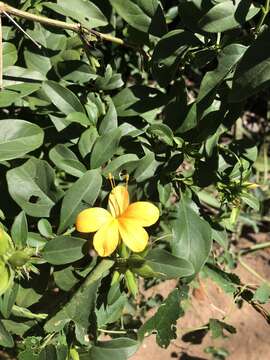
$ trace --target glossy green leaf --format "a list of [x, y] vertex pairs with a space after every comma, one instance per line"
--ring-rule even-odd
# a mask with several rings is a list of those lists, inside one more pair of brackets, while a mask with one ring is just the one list
[[56, 4], [49, 2], [45, 2], [44, 5], [62, 15], [70, 17], [88, 28], [90, 28], [107, 25], [108, 21], [101, 11], [95, 4], [91, 2], [87, 2], [83, 0], [76, 0], [76, 4], [73, 0], [58, 0]]
[[60, 224], [58, 229], [58, 233], [62, 232], [70, 225], [74, 224], [76, 217], [80, 211], [88, 207], [92, 207], [97, 198], [101, 188], [102, 182], [102, 178], [98, 170], [89, 170], [79, 179], [74, 183], [66, 193], [63, 200], [61, 209], [60, 218]]
[[21, 211], [14, 220], [11, 230], [11, 236], [14, 243], [16, 247], [21, 248], [25, 247], [27, 245], [28, 231], [28, 225], [26, 216], [24, 211]]
[[230, 100], [234, 102], [238, 102], [242, 100], [246, 99], [254, 94], [259, 91], [264, 89], [268, 87], [270, 82], [270, 50], [268, 46], [268, 42], [270, 33], [270, 29], [267, 29], [252, 43], [245, 53], [240, 62], [234, 74], [232, 91], [230, 95]]
[[51, 160], [59, 169], [63, 170], [67, 173], [76, 177], [81, 177], [87, 170], [85, 166], [79, 160], [72, 150], [71, 150], [66, 146], [62, 144], [58, 144], [50, 151], [49, 156]]
[[90, 165], [92, 169], [98, 168], [111, 158], [116, 152], [117, 151], [121, 136], [121, 130], [118, 128], [106, 133], [98, 138], [97, 139], [93, 147], [93, 149], [91, 155]]
[[114, 262], [111, 260], [107, 260], [103, 259], [98, 265], [88, 276], [83, 284], [76, 292], [66, 305], [63, 306], [45, 325], [45, 332], [57, 332], [62, 330], [66, 324], [72, 321], [75, 325], [75, 331], [78, 341], [85, 345], [89, 343], [88, 331], [89, 323], [89, 315], [93, 316], [98, 288], [99, 288], [101, 279], [107, 274], [109, 269], [113, 266]]
[[3, 54], [3, 69], [13, 65], [16, 63], [17, 59], [17, 50], [14, 44], [7, 42], [5, 42], [4, 41], [2, 50]]
[[154, 35], [162, 35], [166, 30], [166, 25], [164, 19], [164, 15], [162, 9], [158, 0], [154, 0], [150, 1], [146, 0], [137, 0], [133, 1], [129, 0], [109, 0], [111, 4], [122, 18], [129, 24], [136, 29], [146, 33], [150, 33]]
[[177, 256], [185, 259], [191, 262], [194, 266], [195, 272], [199, 272], [202, 267], [208, 258], [211, 249], [212, 241], [212, 233], [210, 225], [193, 210], [189, 205], [187, 197], [182, 197], [182, 198], [178, 205], [178, 209], [175, 218], [172, 222], [173, 231], [172, 248], [172, 253]]
[[165, 279], [180, 278], [186, 277], [190, 276], [194, 274], [194, 269], [192, 264], [188, 261], [182, 258], [177, 257], [162, 249], [151, 249], [144, 258], [137, 255], [131, 256], [130, 261], [129, 261], [133, 271], [137, 273], [143, 277], [152, 277]]
[[176, 76], [177, 69], [179, 68], [181, 60], [188, 48], [192, 46], [198, 46], [202, 43], [195, 35], [190, 32], [179, 29], [180, 30], [173, 30], [169, 32], [160, 39], [155, 48], [153, 54], [152, 60], [153, 74], [154, 78], [158, 81], [160, 85], [164, 87], [168, 85]]
[[222, 49], [218, 56], [218, 65], [216, 69], [206, 73], [201, 83], [200, 88], [199, 94], [197, 99], [197, 103], [201, 101], [214, 90], [218, 87], [229, 73], [242, 57], [247, 48], [240, 44], [230, 44]]
[[22, 165], [7, 172], [7, 180], [9, 192], [14, 201], [24, 210], [26, 214], [37, 217], [48, 217], [51, 209], [60, 198], [62, 195], [62, 191], [56, 188], [55, 183], [55, 175], [54, 171], [46, 161], [33, 158]]
[[251, 19], [260, 11], [260, 7], [257, 7], [252, 4], [251, 0], [238, 0], [234, 2], [229, 0], [225, 0], [217, 4], [206, 13], [199, 22], [199, 27], [201, 27], [204, 31], [217, 33], [221, 32], [242, 26], [245, 22]]
[[81, 134], [78, 145], [80, 153], [83, 158], [90, 153], [95, 142], [99, 135], [98, 134], [97, 129], [93, 126], [90, 127]]
[[38, 148], [42, 145], [44, 135], [43, 131], [39, 126], [23, 120], [11, 119], [6, 120], [0, 120], [0, 161], [8, 160], [16, 158], [21, 157], [27, 153], [32, 151]]
[[80, 112], [84, 113], [84, 109], [81, 103], [78, 98], [73, 92], [59, 84], [59, 83], [52, 81], [46, 81], [45, 83], [44, 81], [42, 88], [50, 101], [62, 112], [67, 115], [72, 112]]
[[70, 263], [80, 259], [84, 256], [83, 248], [86, 243], [86, 240], [76, 237], [68, 236], [62, 235], [64, 236], [59, 236], [54, 238], [47, 243], [42, 251], [42, 255], [45, 260], [52, 264], [56, 265], [60, 265]]

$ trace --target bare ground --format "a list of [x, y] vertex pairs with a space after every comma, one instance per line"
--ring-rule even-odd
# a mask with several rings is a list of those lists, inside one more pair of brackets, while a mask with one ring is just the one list
[[[212, 359], [211, 355], [205, 353], [204, 349], [209, 346], [222, 347], [226, 348], [230, 354], [227, 358], [229, 360], [270, 360], [270, 326], [265, 319], [250, 305], [245, 302], [240, 310], [233, 302], [232, 296], [226, 294], [214, 283], [210, 279], [201, 280], [200, 288], [193, 293], [191, 302], [185, 316], [178, 321], [177, 326], [177, 339], [174, 340], [167, 349], [162, 349], [156, 344], [154, 335], [147, 337], [139, 351], [130, 359], [135, 360], [167, 360], [171, 359], [188, 360], [195, 360]], [[237, 329], [237, 333], [224, 339], [212, 339], [209, 334], [203, 337], [197, 336], [192, 338], [186, 334], [189, 330], [200, 327], [207, 323], [210, 318], [215, 318], [221, 320], [226, 316], [226, 322], [232, 325]], [[270, 249], [267, 249], [245, 256], [244, 261], [255, 270], [259, 274], [266, 279], [270, 280]], [[243, 266], [239, 265], [236, 271], [242, 282], [257, 285], [263, 282], [258, 278], [246, 270]], [[157, 293], [161, 293], [165, 298], [175, 285], [175, 281], [168, 281], [147, 292], [146, 296], [150, 297]], [[245, 239], [240, 240], [241, 247], [251, 246], [253, 242], [260, 243], [270, 240], [270, 236], [262, 233], [250, 236], [249, 240]], [[270, 304], [264, 305], [266, 310], [270, 311]]]

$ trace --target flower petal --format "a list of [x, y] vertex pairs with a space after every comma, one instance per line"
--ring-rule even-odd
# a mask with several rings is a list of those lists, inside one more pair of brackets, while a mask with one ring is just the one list
[[111, 213], [115, 218], [121, 215], [127, 208], [129, 204], [129, 194], [127, 189], [126, 186], [119, 185], [112, 189], [112, 190], [109, 196], [109, 208]]
[[137, 222], [126, 218], [124, 219], [120, 218], [119, 220], [118, 218], [119, 225], [119, 229], [120, 235], [122, 239], [126, 246], [134, 252], [140, 252], [144, 250], [147, 245], [148, 239], [149, 237], [147, 233], [143, 227], [139, 225], [138, 224]]
[[148, 202], [142, 201], [141, 201], [130, 204], [124, 213], [121, 217], [122, 218], [126, 218], [131, 219], [135, 221], [140, 225], [144, 227], [146, 226], [150, 226], [157, 222], [158, 219], [160, 215], [159, 210], [156, 206]]
[[94, 232], [98, 230], [105, 224], [111, 220], [112, 218], [111, 214], [106, 210], [102, 208], [98, 208], [97, 207], [93, 208], [89, 208], [82, 211], [78, 214], [76, 221], [76, 229], [80, 232], [86, 233], [90, 232]]
[[101, 227], [94, 236], [93, 240], [93, 244], [95, 249], [100, 256], [105, 257], [110, 255], [114, 252], [117, 247], [118, 243], [120, 239], [118, 227], [118, 222], [117, 220], [112, 218], [112, 220]]

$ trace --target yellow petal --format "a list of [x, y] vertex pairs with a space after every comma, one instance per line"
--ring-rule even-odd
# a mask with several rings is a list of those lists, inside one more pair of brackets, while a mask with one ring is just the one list
[[137, 202], [130, 204], [124, 213], [121, 217], [122, 218], [126, 218], [131, 219], [135, 221], [140, 225], [144, 227], [146, 226], [150, 226], [157, 222], [158, 219], [160, 215], [159, 210], [156, 206], [148, 202], [142, 201], [138, 202]]
[[101, 227], [94, 236], [93, 240], [93, 244], [95, 249], [100, 256], [105, 257], [110, 255], [114, 252], [117, 247], [120, 237], [119, 238], [118, 222], [117, 220], [112, 218], [112, 220]]
[[127, 208], [129, 204], [129, 194], [127, 189], [126, 186], [119, 185], [112, 189], [112, 190], [109, 196], [109, 208], [111, 213], [115, 218], [122, 214]]
[[120, 235], [122, 239], [126, 246], [134, 252], [140, 252], [144, 250], [147, 245], [148, 239], [149, 237], [146, 231], [135, 221], [126, 218], [124, 219], [120, 218], [119, 220], [118, 218], [119, 225], [119, 229]]
[[80, 232], [86, 233], [90, 232], [94, 232], [98, 230], [105, 224], [111, 220], [112, 218], [111, 214], [106, 210], [102, 208], [96, 208], [89, 208], [84, 210], [78, 214], [76, 221], [76, 229]]

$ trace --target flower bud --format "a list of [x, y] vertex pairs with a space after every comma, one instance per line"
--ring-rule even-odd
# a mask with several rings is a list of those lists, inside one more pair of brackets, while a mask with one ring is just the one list
[[135, 298], [138, 292], [138, 288], [137, 281], [134, 274], [133, 274], [131, 270], [127, 270], [125, 273], [125, 279], [127, 287], [131, 294], [132, 294]]
[[33, 249], [27, 248], [24, 249], [15, 251], [12, 255], [8, 260], [12, 267], [21, 267], [25, 265], [30, 259], [33, 254]]

